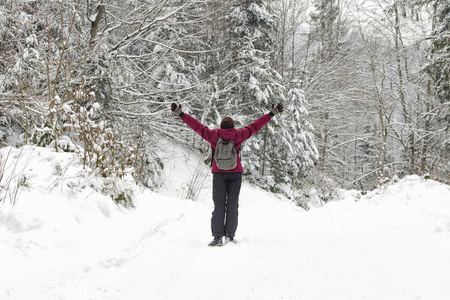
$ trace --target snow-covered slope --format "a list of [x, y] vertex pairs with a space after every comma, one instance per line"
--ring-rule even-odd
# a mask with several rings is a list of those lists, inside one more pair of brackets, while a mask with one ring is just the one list
[[[94, 191], [97, 180], [81, 177], [82, 169], [72, 154], [55, 153], [48, 149], [27, 147], [20, 150], [12, 149], [9, 158], [10, 164], [5, 164], [7, 149], [1, 149], [3, 165], [8, 165], [1, 182], [3, 187], [8, 178], [22, 183], [15, 207], [10, 204], [11, 196], [0, 207], [0, 299], [269, 299], [414, 299], [445, 300], [450, 298], [450, 187], [433, 181], [411, 176], [357, 199], [349, 192], [344, 193], [341, 200], [305, 212], [286, 199], [244, 184], [240, 199], [240, 222], [237, 234], [238, 243], [218, 248], [207, 247], [210, 237], [210, 216], [212, 209], [210, 194], [211, 175], [207, 174], [197, 201], [180, 199], [191, 176], [198, 165], [195, 155], [178, 150], [175, 160], [166, 164], [166, 185], [159, 193], [136, 189], [135, 209], [127, 209], [115, 205], [110, 198]], [[16, 177], [12, 178], [9, 172], [15, 167]]]

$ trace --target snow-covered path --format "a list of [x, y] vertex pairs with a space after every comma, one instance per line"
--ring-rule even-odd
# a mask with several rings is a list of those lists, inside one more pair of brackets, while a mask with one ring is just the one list
[[[354, 202], [349, 200], [306, 212], [285, 200], [276, 198], [262, 191], [246, 186], [242, 193], [240, 224], [239, 230], [240, 244], [209, 249], [206, 244], [209, 240], [209, 216], [212, 208], [205, 203], [165, 199], [170, 205], [146, 203], [152, 200], [141, 200], [138, 210], [166, 209], [159, 223], [138, 229], [140, 233], [122, 243], [119, 236], [114, 253], [86, 244], [78, 249], [47, 249], [56, 256], [53, 262], [49, 256], [44, 261], [30, 259], [31, 274], [16, 274], [16, 288], [10, 292], [11, 299], [26, 299], [31, 295], [39, 299], [301, 299], [445, 299], [450, 295], [449, 258], [450, 216], [431, 209], [426, 209], [413, 199], [406, 203], [399, 201]], [[442, 200], [430, 202], [448, 207], [449, 203]], [[95, 246], [108, 248], [108, 244], [99, 243]]]
[[75, 195], [63, 190], [49, 192], [30, 180], [30, 185], [37, 188], [23, 191], [15, 208], [4, 204], [0, 210], [0, 299], [269, 299], [392, 299], [396, 300], [411, 299], [450, 300], [450, 187], [414, 176], [375, 192], [357, 201], [348, 193], [339, 201], [305, 211], [284, 198], [244, 184], [240, 200], [240, 222], [237, 234], [238, 244], [212, 248], [206, 246], [211, 237], [209, 224], [212, 205], [208, 195], [209, 187], [205, 186], [206, 196], [196, 202], [146, 191], [136, 197], [137, 208], [129, 210], [115, 206], [108, 198], [88, 193], [87, 189]]

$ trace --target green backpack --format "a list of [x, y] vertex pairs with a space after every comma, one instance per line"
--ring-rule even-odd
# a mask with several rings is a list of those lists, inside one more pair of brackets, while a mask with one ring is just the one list
[[214, 159], [218, 168], [222, 170], [231, 170], [235, 168], [237, 164], [237, 153], [234, 147], [234, 142], [230, 140], [224, 140], [220, 137], [219, 137], [214, 154]]

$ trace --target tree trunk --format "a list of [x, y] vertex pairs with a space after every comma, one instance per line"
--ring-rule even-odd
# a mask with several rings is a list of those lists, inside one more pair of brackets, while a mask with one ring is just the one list
[[90, 20], [91, 22], [91, 34], [90, 45], [92, 45], [97, 36], [98, 28], [99, 24], [101, 21], [104, 14], [106, 10], [106, 5], [103, 3], [101, 3], [97, 6], [96, 11], [95, 18], [94, 20]]
[[265, 170], [266, 154], [267, 136], [267, 128], [265, 128], [264, 131], [263, 149], [262, 154], [262, 161], [261, 176], [264, 176], [265, 174]]

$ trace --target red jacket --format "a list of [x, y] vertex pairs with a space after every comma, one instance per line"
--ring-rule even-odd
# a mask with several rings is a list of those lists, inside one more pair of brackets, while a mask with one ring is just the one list
[[202, 138], [210, 143], [214, 150], [220, 135], [224, 140], [233, 140], [237, 154], [238, 154], [236, 167], [234, 169], [226, 171], [218, 168], [214, 160], [213, 161], [212, 172], [236, 172], [243, 173], [243, 169], [241, 163], [239, 152], [240, 147], [242, 143], [249, 138], [267, 124], [271, 119], [270, 115], [267, 114], [259, 118], [254, 122], [244, 128], [240, 129], [231, 128], [227, 129], [210, 129], [188, 114], [184, 113], [182, 120], [192, 129], [199, 134]]

